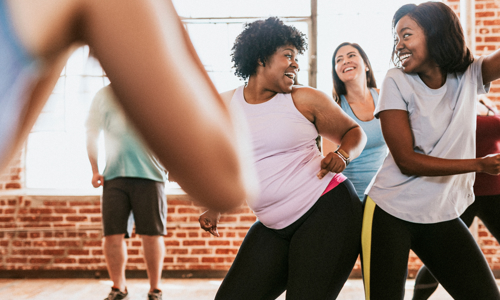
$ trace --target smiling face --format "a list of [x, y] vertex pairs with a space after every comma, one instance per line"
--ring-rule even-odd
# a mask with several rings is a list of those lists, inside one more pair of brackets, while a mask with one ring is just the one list
[[396, 26], [397, 39], [396, 50], [398, 58], [405, 73], [426, 73], [431, 70], [435, 70], [438, 66], [431, 58], [428, 51], [425, 34], [423, 30], [413, 19], [406, 15], [400, 19]]
[[270, 56], [262, 70], [262, 74], [266, 77], [266, 82], [270, 84], [269, 89], [278, 93], [291, 93], [299, 68], [297, 56], [298, 56], [298, 50], [293, 46], [282, 46], [277, 49], [274, 54]]
[[337, 52], [335, 58], [335, 71], [340, 80], [345, 83], [353, 80], [360, 79], [366, 80], [366, 73], [368, 69], [362, 57], [359, 52], [354, 46], [347, 45], [340, 48]]

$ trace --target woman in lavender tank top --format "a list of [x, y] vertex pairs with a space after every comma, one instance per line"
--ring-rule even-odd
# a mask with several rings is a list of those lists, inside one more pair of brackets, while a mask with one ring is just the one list
[[[246, 85], [225, 93], [221, 96], [232, 108], [240, 111], [248, 124], [254, 155], [254, 162], [260, 185], [260, 192], [255, 200], [247, 202], [259, 219], [248, 232], [232, 265], [216, 295], [216, 299], [277, 299], [285, 290], [287, 299], [335, 299], [348, 277], [359, 255], [362, 211], [361, 204], [350, 181], [341, 173], [349, 162], [360, 154], [366, 142], [366, 136], [358, 124], [340, 109], [329, 96], [310, 87], [302, 87], [293, 85], [299, 68], [297, 57], [307, 47], [304, 34], [275, 17], [247, 24], [236, 40], [232, 50], [232, 57], [236, 75], [247, 81]], [[201, 227], [217, 237], [218, 212], [207, 211], [200, 218]], [[340, 145], [340, 149], [322, 156], [315, 143], [318, 134]]]

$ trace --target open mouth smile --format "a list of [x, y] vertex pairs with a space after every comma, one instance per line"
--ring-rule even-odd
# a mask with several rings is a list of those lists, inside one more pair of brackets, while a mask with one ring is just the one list
[[344, 69], [343, 72], [344, 73], [351, 71], [355, 69], [354, 67], [348, 67]]
[[297, 74], [293, 73], [288, 72], [284, 74], [284, 75], [293, 80], [294, 80], [294, 79], [296, 75]]
[[411, 57], [411, 54], [403, 54], [399, 56], [399, 59], [403, 65], [405, 63], [407, 59]]

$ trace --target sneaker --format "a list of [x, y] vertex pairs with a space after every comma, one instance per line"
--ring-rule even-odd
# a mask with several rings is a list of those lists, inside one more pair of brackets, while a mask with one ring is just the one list
[[115, 300], [128, 299], [128, 292], [126, 289], [125, 292], [120, 291], [118, 288], [112, 287], [112, 289], [107, 298], [103, 299], [106, 300]]
[[149, 292], [148, 295], [148, 300], [162, 300], [162, 291], [157, 289], [156, 289], [154, 290], [152, 291], [154, 292]]

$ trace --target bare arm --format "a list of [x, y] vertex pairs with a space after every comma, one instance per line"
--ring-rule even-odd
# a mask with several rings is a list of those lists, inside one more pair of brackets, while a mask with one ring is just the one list
[[[299, 111], [303, 113], [305, 117], [315, 124], [319, 134], [340, 146], [349, 156], [351, 160], [354, 159], [360, 155], [366, 143], [366, 135], [358, 124], [353, 120], [329, 97], [325, 94], [317, 90], [309, 88], [296, 88], [292, 95], [295, 103]], [[338, 173], [343, 171], [346, 166], [343, 160], [334, 153], [328, 153], [322, 163], [322, 170], [317, 176], [321, 178], [330, 171]]]
[[493, 155], [475, 159], [446, 159], [434, 157], [418, 153], [413, 150], [413, 140], [407, 112], [403, 110], [386, 110], [379, 113], [383, 135], [389, 149], [395, 161], [402, 173], [406, 175], [429, 176], [442, 176], [466, 173], [471, 172], [484, 172], [497, 175], [500, 171], [500, 155]]
[[500, 49], [497, 50], [491, 54], [486, 56], [483, 60], [482, 65], [482, 70], [483, 84], [486, 84], [491, 82], [500, 78]]
[[86, 145], [87, 147], [87, 152], [92, 171], [92, 185], [96, 188], [102, 185], [104, 181], [104, 177], [100, 174], [98, 166], [98, 140], [99, 132], [88, 130], [87, 133]]

